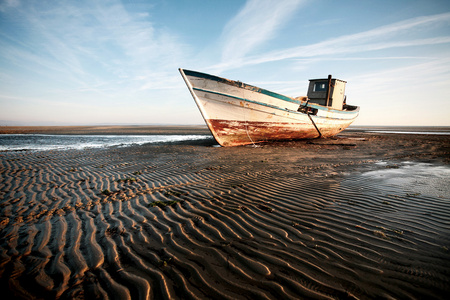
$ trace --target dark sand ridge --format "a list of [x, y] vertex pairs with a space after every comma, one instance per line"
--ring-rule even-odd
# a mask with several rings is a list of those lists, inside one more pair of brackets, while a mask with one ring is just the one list
[[0, 211], [0, 284], [4, 294], [21, 298], [115, 298], [119, 299], [204, 298], [225, 299], [248, 298], [444, 298], [450, 291], [450, 199], [447, 179], [441, 179], [430, 194], [419, 185], [424, 178], [416, 178], [413, 186], [389, 183], [369, 174], [374, 171], [400, 171], [407, 162], [418, 162], [434, 168], [449, 168], [450, 136], [383, 135], [349, 132], [336, 139], [276, 143], [257, 147], [215, 148], [210, 140], [179, 143], [77, 151], [1, 152]]

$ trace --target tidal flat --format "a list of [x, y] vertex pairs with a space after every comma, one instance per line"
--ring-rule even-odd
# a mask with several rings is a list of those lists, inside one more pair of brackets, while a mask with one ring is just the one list
[[[377, 298], [444, 299], [450, 292], [450, 135], [381, 133], [348, 130], [332, 139], [292, 141], [228, 148], [218, 147], [212, 138], [116, 147], [37, 151], [0, 151], [0, 284], [3, 299], [71, 299], [75, 298], [128, 299], [272, 299]], [[204, 128], [191, 128], [183, 134], [205, 134]]]

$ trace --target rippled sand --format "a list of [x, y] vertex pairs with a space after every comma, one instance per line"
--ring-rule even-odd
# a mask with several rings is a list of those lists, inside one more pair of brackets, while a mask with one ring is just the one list
[[343, 135], [343, 139], [290, 142], [252, 147], [225, 148], [213, 147], [210, 141], [77, 151], [31, 152], [1, 152], [0, 212], [0, 285], [2, 293], [10, 298], [42, 298], [183, 299], [200, 299], [373, 298], [445, 298], [450, 292], [450, 196], [449, 137], [405, 137], [356, 133]]

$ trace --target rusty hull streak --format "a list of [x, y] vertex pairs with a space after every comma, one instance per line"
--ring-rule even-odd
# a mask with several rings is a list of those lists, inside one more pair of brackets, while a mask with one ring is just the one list
[[[223, 146], [234, 146], [264, 142], [278, 140], [290, 140], [297, 139], [318, 138], [319, 135], [316, 129], [310, 124], [303, 124], [303, 126], [298, 126], [298, 124], [282, 123], [250, 122], [244, 122], [224, 120], [216, 120], [208, 119], [207, 123], [214, 135], [218, 143]], [[326, 135], [329, 136], [334, 135], [327, 131]]]

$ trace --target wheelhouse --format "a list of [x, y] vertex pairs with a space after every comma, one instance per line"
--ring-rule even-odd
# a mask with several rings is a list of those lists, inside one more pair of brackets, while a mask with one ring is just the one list
[[336, 109], [343, 110], [345, 103], [345, 89], [346, 81], [334, 78], [329, 74], [328, 78], [322, 79], [310, 79], [310, 80], [307, 96], [310, 103], [314, 103]]

